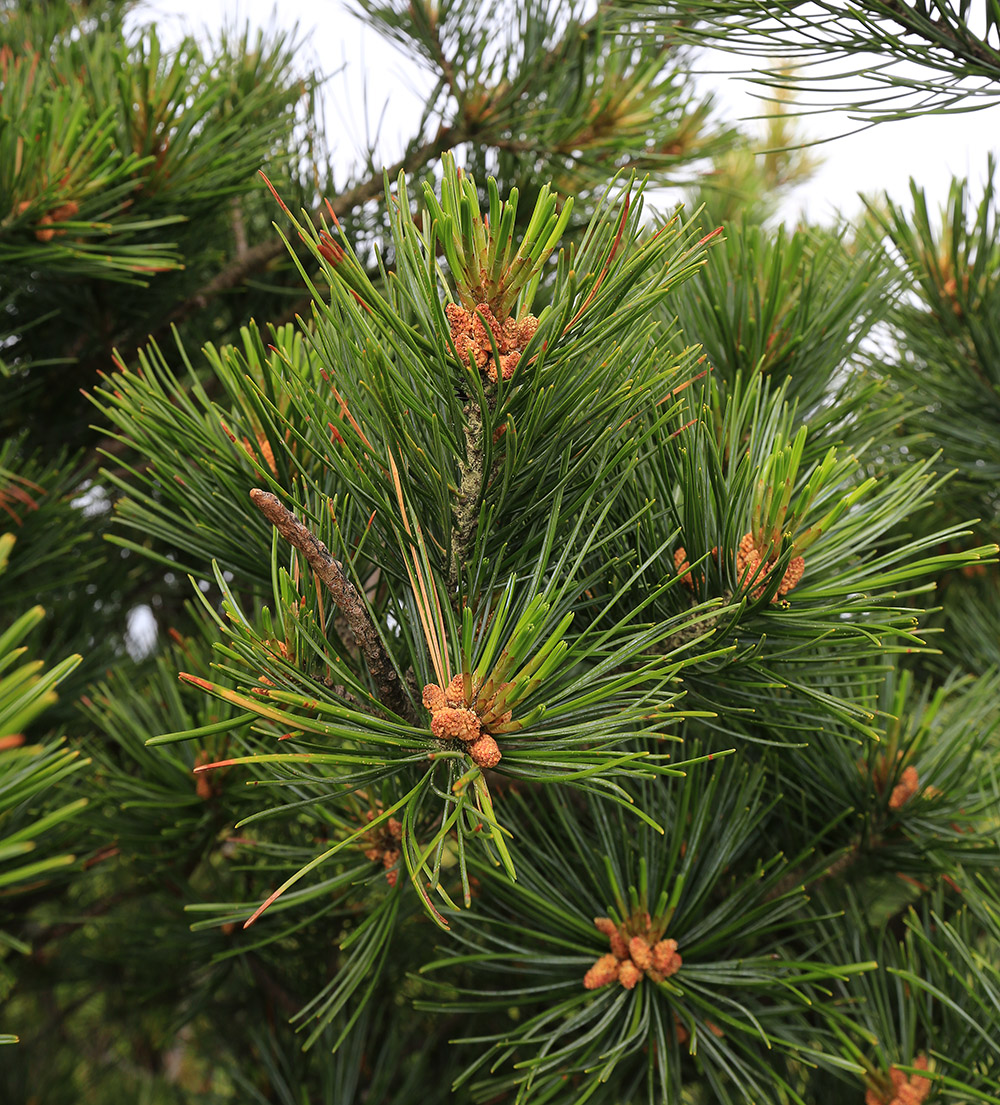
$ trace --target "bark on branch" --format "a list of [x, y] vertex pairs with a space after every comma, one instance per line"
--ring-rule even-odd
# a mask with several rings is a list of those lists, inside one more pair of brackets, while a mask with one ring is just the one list
[[[287, 247], [280, 237], [276, 236], [239, 252], [229, 265], [175, 308], [154, 336], [168, 330], [170, 325], [179, 323], [195, 312], [205, 307], [219, 295], [240, 285], [247, 279], [266, 268], [271, 262], [285, 254]], [[433, 139], [412, 150], [393, 165], [385, 168], [391, 181], [402, 171], [413, 173], [462, 140], [463, 134], [452, 127], [442, 127]], [[384, 177], [382, 172], [376, 172], [363, 182], [333, 198], [330, 204], [338, 217], [384, 194]], [[314, 221], [318, 223], [326, 208], [323, 204], [314, 214]]]
[[254, 487], [250, 492], [251, 502], [291, 545], [300, 551], [327, 588], [346, 620], [375, 682], [380, 700], [386, 708], [412, 722], [414, 718], [413, 706], [402, 685], [396, 671], [359, 594], [340, 563], [331, 554], [324, 544], [271, 493]]
[[465, 459], [459, 462], [460, 480], [457, 498], [453, 508], [452, 545], [452, 556], [449, 574], [449, 586], [455, 603], [460, 603], [460, 594], [457, 585], [461, 577], [478, 524], [478, 501], [483, 489], [484, 475], [483, 422], [481, 409], [474, 398], [468, 402], [463, 411], [465, 418], [464, 427], [466, 450]]

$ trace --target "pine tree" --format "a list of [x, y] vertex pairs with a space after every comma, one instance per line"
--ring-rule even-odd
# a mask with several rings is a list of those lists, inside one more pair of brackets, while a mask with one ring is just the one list
[[[989, 402], [996, 402], [996, 208], [991, 190], [973, 217], [957, 183], [946, 223], [882, 203], [859, 226], [772, 228], [768, 191], [808, 167], [791, 154], [764, 161], [764, 183], [692, 91], [678, 37], [698, 28], [681, 14], [654, 27], [625, 12], [524, 4], [508, 38], [504, 14], [463, 3], [363, 5], [369, 21], [429, 68], [438, 81], [422, 132], [387, 174], [371, 162], [324, 203], [294, 144], [289, 50], [230, 41], [214, 65], [189, 42], [174, 59], [133, 52], [134, 75], [191, 64], [209, 87], [179, 103], [159, 152], [186, 166], [184, 136], [205, 158], [150, 189], [158, 155], [98, 137], [115, 116], [101, 100], [71, 97], [97, 152], [80, 179], [102, 170], [122, 182], [121, 239], [95, 263], [87, 239], [114, 233], [50, 177], [29, 197], [11, 186], [0, 246], [24, 261], [9, 280], [11, 430], [0, 484], [11, 526], [0, 662], [18, 666], [0, 685], [0, 885], [8, 1001], [11, 1100], [342, 1102], [861, 1102], [1000, 1101], [1000, 989], [995, 641], [969, 588], [997, 589]], [[111, 613], [159, 593], [161, 647], [141, 664], [87, 660], [89, 686], [48, 701], [76, 659], [26, 668], [15, 650], [40, 613], [20, 614], [46, 585], [83, 624], [48, 647], [89, 654], [106, 582]], [[52, 122], [82, 46], [116, 72], [127, 49], [117, 5], [3, 11], [8, 41], [64, 40], [32, 110]], [[106, 459], [100, 474], [55, 454], [55, 441], [93, 448], [76, 408], [56, 427], [27, 424], [57, 373], [85, 386]], [[46, 315], [74, 309], [153, 256], [170, 268], [123, 295], [77, 347]], [[86, 505], [115, 498], [114, 519], [91, 509], [134, 575], [126, 582], [71, 555], [98, 545]], [[698, 202], [660, 215], [650, 209], [644, 177], [689, 186]], [[83, 285], [73, 299], [36, 275], [54, 245]], [[0, 106], [31, 68], [10, 48]], [[0, 141], [15, 151], [25, 109], [3, 116]], [[180, 219], [188, 238], [165, 244], [159, 228]], [[34, 872], [21, 857], [36, 843], [46, 852]], [[238, 111], [247, 142], [226, 138]]]
[[[903, 120], [931, 112], [968, 111], [995, 105], [1000, 94], [1000, 12], [993, 0], [856, 0], [848, 8], [834, 0], [673, 0], [654, 5], [647, 0], [623, 0], [621, 7], [637, 17], [670, 27], [684, 41], [710, 45], [754, 59], [752, 80], [768, 88], [830, 93], [822, 102], [828, 107], [839, 102], [857, 118], [875, 121]], [[758, 63], [762, 56], [777, 61], [774, 71], [763, 70]]]

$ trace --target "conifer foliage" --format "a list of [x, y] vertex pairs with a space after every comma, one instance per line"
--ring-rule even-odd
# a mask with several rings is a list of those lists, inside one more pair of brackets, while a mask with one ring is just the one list
[[[971, 588], [996, 591], [995, 443], [985, 422], [996, 391], [994, 195], [973, 213], [957, 183], [946, 226], [882, 203], [859, 225], [775, 230], [759, 221], [760, 179], [747, 180], [745, 216], [715, 223], [712, 205], [654, 211], [648, 181], [690, 183], [697, 158], [718, 153], [732, 182], [740, 136], [707, 126], [671, 31], [632, 22], [630, 11], [517, 7], [518, 40], [502, 51], [480, 4], [456, 3], [364, 6], [368, 19], [438, 77], [422, 133], [391, 172], [364, 175], [323, 204], [298, 175], [291, 140], [262, 125], [211, 167], [269, 159], [258, 185], [191, 194], [165, 173], [162, 198], [191, 231], [221, 203], [262, 237], [220, 264], [232, 288], [284, 251], [275, 284], [245, 290], [243, 326], [221, 311], [199, 332], [188, 285], [148, 287], [183, 325], [171, 338], [120, 351], [86, 387], [104, 457], [101, 470], [47, 454], [45, 436], [16, 435], [0, 455], [0, 564], [20, 582], [0, 596], [0, 976], [11, 995], [0, 1020], [12, 1100], [445, 1103], [879, 1105], [1000, 1101], [999, 678]], [[33, 661], [23, 650], [49, 590], [78, 612], [99, 611], [105, 579], [112, 612], [160, 594], [157, 648], [138, 663], [112, 634], [104, 670], [88, 671], [57, 634]], [[0, 249], [67, 249], [79, 264], [94, 233], [152, 249], [159, 226], [76, 225], [67, 213], [28, 224], [15, 196]], [[183, 138], [237, 110], [267, 96], [250, 83], [243, 98], [184, 102], [193, 117], [162, 142], [184, 182]], [[10, 351], [12, 394], [26, 405], [47, 365], [20, 322]], [[122, 30], [116, 5], [75, 9], [97, 55]], [[94, 137], [123, 186], [157, 166]], [[974, 420], [955, 378], [982, 389], [976, 429], [956, 446], [958, 420]], [[28, 71], [10, 50], [0, 82], [0, 109]], [[296, 312], [248, 317], [295, 283]], [[18, 320], [36, 310], [33, 280], [9, 292]], [[122, 275], [113, 250], [105, 267], [77, 273], [97, 283]], [[106, 528], [106, 560], [73, 558]], [[291, 88], [271, 54], [278, 103]], [[174, 73], [191, 44], [152, 69]], [[0, 146], [17, 138], [3, 114]], [[28, 19], [11, 6], [4, 29]]]

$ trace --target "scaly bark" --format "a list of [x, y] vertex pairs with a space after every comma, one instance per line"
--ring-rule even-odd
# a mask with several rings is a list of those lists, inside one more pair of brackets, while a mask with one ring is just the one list
[[459, 603], [458, 582], [472, 545], [478, 520], [478, 506], [484, 480], [483, 417], [478, 403], [473, 398], [464, 407], [465, 460], [459, 462], [460, 479], [457, 498], [453, 511], [453, 522], [451, 538], [451, 564], [449, 574], [449, 588], [453, 604]]
[[411, 722], [416, 719], [413, 706], [357, 590], [346, 574], [341, 563], [334, 558], [324, 544], [271, 493], [254, 487], [250, 493], [251, 501], [289, 543], [299, 550], [325, 585], [345, 618], [356, 643], [376, 684], [380, 701], [390, 710]]

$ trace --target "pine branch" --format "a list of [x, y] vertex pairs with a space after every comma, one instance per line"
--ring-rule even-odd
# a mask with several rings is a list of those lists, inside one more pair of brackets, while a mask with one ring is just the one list
[[477, 401], [473, 398], [464, 408], [465, 459], [459, 461], [460, 482], [453, 513], [452, 541], [452, 556], [449, 581], [450, 589], [456, 600], [460, 599], [457, 583], [475, 536], [478, 518], [477, 506], [482, 492], [484, 477], [483, 421], [482, 412]]
[[990, 78], [995, 78], [999, 54], [985, 42], [980, 40], [963, 23], [953, 24], [941, 16], [935, 17], [929, 10], [912, 8], [898, 0], [883, 0], [882, 4], [873, 4], [873, 16], [879, 15], [879, 6], [901, 24], [905, 33], [910, 33], [927, 39], [930, 46], [943, 47], [951, 53], [957, 61], [964, 59], [980, 63]]
[[242, 199], [238, 195], [230, 200], [231, 214], [231, 224], [237, 257], [243, 257], [249, 248], [245, 222], [242, 211]]
[[[286, 253], [287, 247], [283, 239], [276, 235], [239, 253], [230, 264], [175, 308], [159, 328], [151, 337], [155, 340], [170, 331], [171, 327], [204, 308], [221, 294], [238, 286]], [[385, 171], [392, 180], [401, 172], [414, 173], [441, 154], [464, 140], [464, 132], [457, 128], [442, 126], [434, 138], [406, 155]], [[367, 179], [331, 200], [329, 209], [324, 205], [313, 213], [313, 222], [319, 225], [321, 215], [330, 209], [338, 217], [383, 194], [385, 176], [382, 171], [374, 171]]]
[[[688, 17], [688, 24], [675, 23], [678, 34], [689, 42], [721, 48], [737, 54], [781, 59], [783, 68], [772, 73], [756, 70], [746, 78], [770, 88], [798, 90], [810, 86], [835, 85], [839, 96], [841, 79], [860, 77], [867, 83], [850, 88], [843, 106], [861, 118], [883, 121], [990, 105], [1000, 92], [1000, 53], [989, 39], [996, 34], [1000, 14], [993, 3], [984, 3], [985, 27], [981, 34], [973, 29], [973, 16], [965, 0], [956, 6], [937, 0], [933, 4], [895, 0], [866, 0], [847, 6], [827, 0], [807, 4], [800, 0], [711, 0], [674, 0], [668, 5], [652, 5], [643, 0], [633, 0], [627, 10], [656, 22]], [[810, 70], [816, 60], [846, 61], [875, 54], [885, 59], [878, 64], [864, 63], [864, 69]], [[854, 98], [862, 88], [875, 94]], [[900, 65], [918, 66], [917, 71]]]
[[381, 700], [390, 710], [411, 722], [415, 720], [413, 707], [359, 595], [338, 561], [333, 558], [326, 546], [271, 493], [255, 488], [250, 491], [251, 501], [289, 543], [303, 553], [310, 565], [326, 586], [345, 617], [377, 686]]

